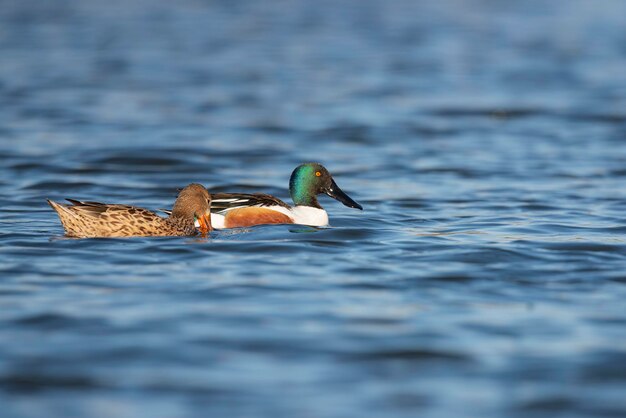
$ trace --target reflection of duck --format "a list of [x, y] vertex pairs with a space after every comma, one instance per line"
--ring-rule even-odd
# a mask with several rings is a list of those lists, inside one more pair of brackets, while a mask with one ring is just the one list
[[289, 184], [289, 191], [295, 205], [291, 206], [275, 197], [267, 194], [220, 193], [212, 195], [212, 226], [219, 229], [223, 228], [244, 227], [263, 224], [298, 224], [314, 226], [324, 226], [328, 224], [328, 216], [317, 200], [317, 195], [324, 193], [341, 202], [346, 206], [362, 210], [362, 206], [353, 200], [338, 187], [328, 170], [319, 163], [307, 163], [299, 166], [292, 172]]
[[160, 236], [183, 236], [196, 234], [195, 221], [199, 222], [201, 232], [204, 234], [211, 230], [211, 223], [210, 210], [211, 198], [207, 190], [201, 184], [190, 184], [179, 193], [169, 217], [164, 218], [149, 210], [133, 206], [117, 204], [106, 204], [95, 202], [84, 202], [68, 199], [71, 205], [61, 204], [48, 200], [49, 205], [57, 212], [67, 236], [83, 238], [100, 237]]

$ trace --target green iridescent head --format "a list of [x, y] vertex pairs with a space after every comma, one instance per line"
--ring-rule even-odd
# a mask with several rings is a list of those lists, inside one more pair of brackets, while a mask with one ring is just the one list
[[295, 205], [306, 206], [321, 208], [317, 200], [317, 195], [321, 194], [325, 194], [339, 201], [348, 207], [355, 208], [362, 210], [362, 206], [357, 203], [353, 200], [338, 187], [328, 170], [319, 163], [306, 163], [297, 167], [292, 173], [289, 184], [290, 194]]

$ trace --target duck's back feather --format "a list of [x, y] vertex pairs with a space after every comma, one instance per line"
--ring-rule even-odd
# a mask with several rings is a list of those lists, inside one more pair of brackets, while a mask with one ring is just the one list
[[276, 206], [288, 209], [291, 207], [288, 204], [272, 195], [260, 193], [251, 194], [237, 193], [218, 193], [212, 195], [211, 212], [219, 213], [223, 213], [231, 210], [249, 207], [269, 207]]

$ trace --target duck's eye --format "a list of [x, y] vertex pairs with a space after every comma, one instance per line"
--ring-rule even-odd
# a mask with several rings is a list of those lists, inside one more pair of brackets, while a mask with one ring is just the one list
[[315, 173], [316, 177], [320, 177], [322, 175], [320, 171], [316, 171]]

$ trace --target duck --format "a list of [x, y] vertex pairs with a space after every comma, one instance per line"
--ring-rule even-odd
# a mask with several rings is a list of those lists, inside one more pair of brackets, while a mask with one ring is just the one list
[[328, 214], [319, 203], [317, 196], [324, 193], [349, 207], [363, 210], [362, 206], [356, 202], [344, 192], [339, 187], [328, 170], [321, 164], [317, 162], [303, 163], [294, 169], [289, 180], [289, 190], [294, 206], [290, 205], [272, 195], [261, 193], [248, 194], [240, 193], [218, 193], [213, 195], [211, 210], [212, 214], [211, 219], [212, 227], [216, 229], [223, 229], [245, 227], [267, 224], [297, 224], [318, 227], [327, 226], [329, 222]]
[[169, 216], [165, 218], [150, 210], [134, 206], [122, 204], [107, 204], [98, 202], [67, 199], [70, 205], [47, 200], [48, 204], [57, 212], [67, 237], [79, 238], [123, 237], [174, 236], [191, 236], [197, 234], [196, 221], [203, 236], [212, 230], [210, 209], [211, 205], [211, 196], [205, 187], [200, 184], [192, 183], [183, 188], [179, 193]]

